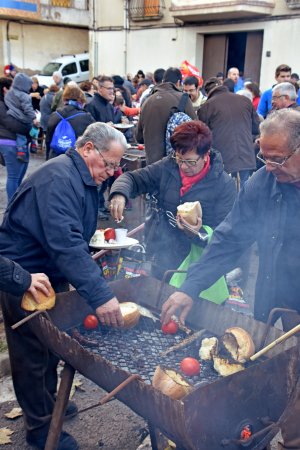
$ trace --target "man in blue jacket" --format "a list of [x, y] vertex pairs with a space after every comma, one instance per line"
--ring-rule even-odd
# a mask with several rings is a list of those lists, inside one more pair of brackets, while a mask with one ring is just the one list
[[[96, 229], [97, 223], [98, 198], [97, 187], [117, 170], [127, 142], [122, 133], [103, 123], [90, 124], [76, 143], [76, 149], [69, 149], [67, 153], [47, 162], [25, 180], [9, 205], [0, 228], [0, 253], [4, 256], [12, 259], [31, 273], [43, 271], [49, 278], [55, 291], [59, 292], [68, 290], [69, 282], [78, 290], [79, 294], [87, 300], [103, 325], [120, 326], [124, 323], [118, 301], [102, 276], [100, 268], [92, 259], [89, 252], [89, 242]], [[28, 443], [40, 449], [44, 449], [55, 400], [57, 379], [56, 368], [58, 360], [34, 335], [27, 324], [12, 332], [11, 325], [25, 316], [19, 307], [20, 299], [13, 301], [2, 292], [1, 299], [10, 355], [14, 387], [18, 401], [23, 410]], [[64, 432], [60, 435], [59, 450], [76, 450], [78, 445], [73, 437]]]
[[[275, 85], [269, 89], [263, 92], [258, 105], [257, 113], [264, 118], [266, 118], [267, 114], [271, 111], [272, 107], [272, 89]], [[275, 75], [276, 84], [286, 82], [291, 82], [291, 67], [285, 64], [281, 64], [276, 68]], [[300, 97], [297, 98], [297, 103], [300, 104]]]
[[[184, 321], [199, 293], [214, 283], [219, 277], [233, 269], [239, 256], [256, 241], [258, 245], [259, 259], [259, 267], [257, 280], [254, 313], [256, 319], [266, 321], [271, 309], [277, 307], [287, 308], [295, 310], [300, 314], [300, 192], [300, 115], [298, 111], [282, 109], [271, 114], [260, 126], [260, 152], [257, 157], [266, 165], [251, 177], [240, 192], [232, 211], [216, 229], [210, 243], [199, 262], [192, 265], [188, 271], [187, 278], [179, 291], [172, 294], [162, 307], [162, 320], [165, 324], [177, 310], [181, 310], [180, 320]], [[293, 412], [281, 428], [284, 444], [280, 444], [279, 449], [300, 449], [299, 417], [300, 409], [300, 397]], [[296, 325], [297, 316], [289, 314], [282, 316], [284, 330], [289, 329]]]

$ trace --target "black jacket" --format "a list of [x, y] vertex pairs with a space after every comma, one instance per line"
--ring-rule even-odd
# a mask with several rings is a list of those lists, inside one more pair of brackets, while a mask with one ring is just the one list
[[25, 270], [18, 264], [0, 255], [0, 290], [9, 293], [13, 295], [20, 296], [30, 287], [31, 281], [31, 277], [30, 273]]
[[29, 127], [6, 113], [8, 109], [3, 101], [0, 100], [0, 139], [5, 139], [16, 140], [16, 133], [24, 135], [28, 135], [31, 127]]
[[78, 291], [90, 304], [94, 308], [106, 302], [114, 296], [103, 277], [100, 268], [91, 257], [88, 244], [97, 227], [98, 197], [97, 187], [83, 159], [76, 150], [71, 149], [65, 154], [46, 162], [23, 182], [8, 206], [0, 230], [0, 254], [13, 260], [31, 273], [42, 272], [47, 274], [53, 286], [67, 281], [73, 285]]
[[95, 93], [94, 96], [93, 100], [88, 104], [87, 104], [85, 109], [90, 113], [97, 122], [105, 122], [103, 123], [111, 122], [116, 123], [115, 121], [113, 107], [110, 102], [109, 102], [103, 97], [98, 93]]
[[229, 173], [236, 172], [242, 170], [251, 170], [256, 168], [256, 160], [253, 143], [253, 135], [259, 134], [259, 118], [249, 99], [243, 96], [232, 93], [224, 86], [218, 86], [209, 93], [207, 100], [198, 111], [198, 118], [203, 122], [208, 125], [213, 134], [213, 148], [219, 151], [222, 156], [225, 170]]
[[[67, 105], [57, 110], [62, 116], [66, 118], [79, 113], [81, 114], [69, 120], [74, 130], [76, 137], [77, 138], [83, 134], [88, 125], [95, 122], [91, 114], [84, 110], [79, 109], [72, 105]], [[48, 125], [46, 133], [46, 144], [51, 148], [50, 144], [56, 127], [61, 120], [57, 113], [53, 112], [50, 116], [48, 121]]]
[[275, 307], [285, 307], [296, 309], [300, 314], [300, 276], [300, 189], [290, 184], [278, 183], [273, 174], [268, 172], [264, 166], [251, 177], [240, 192], [231, 212], [223, 222], [215, 230], [211, 241], [200, 261], [190, 266], [186, 282], [181, 286], [180, 290], [196, 299], [201, 291], [209, 287], [220, 277], [236, 267], [236, 262], [242, 253], [256, 241], [258, 245], [259, 257], [259, 268], [256, 286], [256, 292], [254, 312], [256, 319], [266, 321], [270, 310]]
[[[180, 195], [181, 179], [177, 163], [170, 156], [139, 170], [125, 173], [118, 178], [112, 186], [110, 193], [110, 199], [114, 194], [121, 193], [128, 199], [147, 193], [154, 194], [158, 200], [160, 208], [164, 210], [156, 235], [160, 237], [158, 241], [149, 243], [154, 253], [154, 258], [159, 260], [160, 264], [167, 269], [177, 268], [190, 250], [191, 242], [182, 231], [171, 226], [168, 221], [165, 211], [170, 211], [176, 217], [178, 204], [200, 200], [203, 213], [203, 224], [214, 228], [224, 219], [231, 209], [236, 196], [236, 188], [233, 180], [223, 169], [222, 159], [219, 153], [211, 151], [211, 167], [206, 177], [196, 184], [181, 197]], [[200, 244], [198, 237], [192, 241]], [[151, 229], [151, 223], [147, 225], [147, 230]]]

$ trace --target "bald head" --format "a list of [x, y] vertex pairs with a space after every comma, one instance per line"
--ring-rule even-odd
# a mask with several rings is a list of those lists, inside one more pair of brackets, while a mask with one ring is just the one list
[[233, 80], [236, 85], [239, 79], [239, 69], [235, 67], [233, 67], [229, 69], [227, 75], [228, 78]]

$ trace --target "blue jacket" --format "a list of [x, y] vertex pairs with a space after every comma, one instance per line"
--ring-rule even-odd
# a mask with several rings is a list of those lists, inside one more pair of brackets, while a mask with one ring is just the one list
[[30, 287], [31, 283], [31, 277], [30, 273], [25, 270], [19, 265], [12, 261], [0, 255], [0, 290], [7, 292], [13, 295], [20, 296]]
[[211, 241], [199, 262], [190, 266], [187, 278], [180, 290], [196, 299], [201, 291], [209, 287], [222, 275], [227, 273], [235, 267], [239, 256], [256, 241], [258, 245], [259, 257], [259, 268], [256, 286], [255, 317], [260, 320], [266, 321], [270, 310], [275, 307], [286, 307], [295, 309], [300, 313], [300, 276], [300, 189], [290, 184], [278, 183], [273, 175], [267, 172], [264, 167], [252, 176], [241, 191], [230, 214], [226, 218], [215, 230]]
[[25, 269], [32, 273], [37, 272], [43, 272], [47, 274], [54, 285], [60, 282], [67, 281], [72, 284], [85, 299], [95, 308], [111, 299], [114, 295], [101, 275], [101, 271], [99, 267], [90, 256], [88, 243], [96, 228], [97, 224], [98, 197], [97, 188], [84, 161], [76, 150], [70, 149], [67, 153], [49, 161], [42, 166], [23, 182], [19, 189], [12, 199], [5, 214], [0, 231], [0, 253], [18, 263]]

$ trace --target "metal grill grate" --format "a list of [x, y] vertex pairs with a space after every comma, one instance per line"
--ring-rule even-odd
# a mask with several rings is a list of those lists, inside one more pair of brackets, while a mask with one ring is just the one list
[[[126, 330], [107, 328], [102, 328], [96, 331], [89, 332], [84, 330], [80, 330], [82, 334], [94, 341], [99, 342], [99, 346], [92, 348], [88, 347], [88, 350], [97, 353], [110, 362], [120, 368], [132, 374], [139, 374], [145, 383], [150, 384], [156, 368], [159, 364], [173, 369], [179, 371], [179, 365], [181, 360], [185, 357], [190, 356], [199, 359], [199, 352], [200, 342], [203, 336], [193, 342], [188, 346], [173, 352], [165, 356], [159, 356], [163, 352], [174, 345], [180, 343], [186, 336], [183, 332], [179, 331], [176, 335], [164, 335], [161, 330], [161, 326], [159, 321], [155, 322], [142, 316], [138, 325], [132, 329]], [[210, 361], [202, 361], [200, 375], [195, 377], [185, 377], [194, 385], [198, 385], [215, 380], [218, 376], [214, 370]]]

